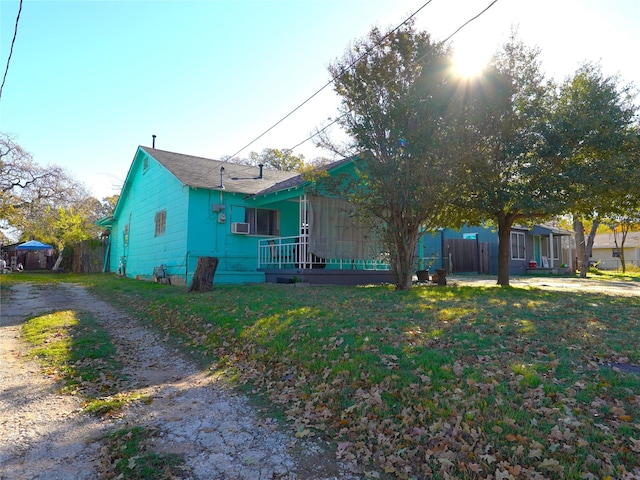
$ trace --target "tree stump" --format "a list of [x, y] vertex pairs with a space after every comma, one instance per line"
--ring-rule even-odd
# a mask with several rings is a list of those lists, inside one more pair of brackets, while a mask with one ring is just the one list
[[200, 257], [198, 261], [191, 285], [188, 292], [207, 292], [212, 290], [213, 278], [218, 265], [219, 259], [215, 257]]
[[446, 278], [447, 270], [443, 269], [436, 269], [435, 272], [436, 272], [432, 277], [432, 281], [440, 286], [446, 286], [447, 282]]

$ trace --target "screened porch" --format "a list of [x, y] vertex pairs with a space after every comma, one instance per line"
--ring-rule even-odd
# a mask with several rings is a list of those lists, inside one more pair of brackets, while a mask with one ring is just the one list
[[311, 283], [322, 283], [347, 284], [391, 282], [391, 273], [386, 254], [371, 227], [359, 221], [355, 208], [343, 200], [321, 197], [303, 195], [299, 200], [299, 210], [298, 235], [278, 236], [258, 240], [258, 270], [264, 271], [268, 282], [283, 281], [293, 278]]

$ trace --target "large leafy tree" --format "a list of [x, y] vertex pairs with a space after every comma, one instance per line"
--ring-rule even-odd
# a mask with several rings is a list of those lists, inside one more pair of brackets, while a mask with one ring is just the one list
[[[586, 276], [595, 234], [601, 221], [608, 217], [629, 218], [637, 217], [640, 207], [640, 136], [638, 126], [638, 108], [634, 101], [634, 87], [623, 84], [618, 76], [605, 76], [598, 64], [585, 64], [561, 85], [552, 121], [553, 130], [549, 136], [565, 166], [562, 178], [570, 188], [571, 203], [581, 276]], [[587, 219], [592, 227], [585, 233], [584, 223]]]
[[18, 144], [8, 135], [0, 134], [0, 216], [4, 220], [3, 228], [11, 228], [18, 232], [21, 240], [33, 238], [55, 245], [60, 251], [65, 244], [97, 236], [99, 231], [95, 224], [98, 219], [111, 211], [109, 198], [101, 202], [90, 196], [82, 184], [74, 179], [59, 166], [43, 167], [34, 161], [31, 155]]
[[538, 58], [539, 50], [528, 47], [512, 35], [482, 76], [459, 85], [453, 103], [456, 112], [454, 122], [457, 133], [451, 140], [456, 142], [459, 164], [460, 194], [455, 197], [455, 202], [466, 210], [469, 221], [485, 220], [497, 225], [499, 241], [497, 284], [508, 287], [510, 280], [509, 269], [511, 254], [511, 230], [514, 224], [543, 219], [563, 211], [566, 194], [563, 184], [558, 179], [563, 165], [549, 151], [546, 139], [553, 87], [544, 79]]
[[261, 164], [269, 168], [282, 171], [300, 171], [304, 166], [304, 155], [294, 155], [292, 151], [287, 149], [278, 149], [268, 148], [259, 153], [255, 152], [251, 152], [249, 156], [250, 162], [255, 165], [259, 165]]
[[374, 27], [367, 37], [358, 41], [338, 60], [329, 67], [335, 90], [341, 98], [339, 122], [352, 141], [357, 175], [341, 179], [333, 184], [332, 192], [357, 206], [362, 214], [376, 224], [381, 239], [388, 251], [397, 290], [411, 289], [416, 249], [420, 237], [425, 231], [452, 222], [444, 220], [450, 206], [449, 197], [453, 182], [447, 144], [447, 128], [446, 119], [451, 91], [448, 75], [450, 58], [447, 49], [442, 45], [434, 42], [427, 33], [416, 32], [410, 22], [386, 36]]
[[288, 149], [283, 149], [265, 148], [260, 153], [256, 152], [250, 152], [248, 158], [231, 157], [226, 156], [221, 159], [230, 162], [254, 166], [262, 165], [267, 168], [282, 171], [300, 171], [304, 169], [305, 163], [303, 155], [294, 155], [292, 151]]

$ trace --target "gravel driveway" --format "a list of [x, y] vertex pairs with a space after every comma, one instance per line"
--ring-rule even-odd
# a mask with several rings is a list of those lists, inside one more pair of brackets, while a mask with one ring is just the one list
[[[640, 282], [623, 281], [615, 280], [600, 280], [596, 278], [558, 277], [532, 276], [510, 276], [510, 286], [518, 288], [533, 288], [565, 292], [595, 293], [620, 296], [640, 296]], [[496, 276], [491, 276], [458, 275], [447, 277], [450, 285], [491, 287], [496, 287]]]
[[[75, 480], [104, 478], [104, 458], [101, 439], [107, 431], [136, 425], [148, 427], [158, 433], [148, 440], [157, 453], [180, 453], [186, 460], [184, 479], [256, 479], [352, 479], [360, 477], [335, 460], [335, 456], [324, 445], [310, 441], [301, 442], [279, 428], [276, 421], [257, 413], [244, 397], [225, 387], [206, 371], [202, 371], [174, 351], [155, 333], [108, 304], [90, 295], [82, 286], [71, 284], [41, 286], [19, 284], [12, 287], [11, 301], [1, 306], [0, 339], [2, 358], [0, 365], [0, 480], [36, 479]], [[131, 382], [130, 388], [150, 397], [152, 402], [132, 405], [120, 418], [103, 420], [81, 413], [81, 398], [58, 394], [54, 381], [42, 373], [40, 367], [25, 357], [26, 349], [19, 337], [20, 326], [25, 319], [36, 314], [62, 309], [91, 312], [111, 337]]]

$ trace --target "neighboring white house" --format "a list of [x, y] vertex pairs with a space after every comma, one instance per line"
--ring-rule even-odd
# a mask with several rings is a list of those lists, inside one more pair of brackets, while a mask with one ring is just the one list
[[[613, 233], [601, 234], [596, 235], [592, 251], [592, 262], [598, 262], [598, 267], [602, 269], [613, 270], [621, 268], [621, 252], [619, 247], [621, 241], [620, 234], [618, 234], [618, 248], [616, 245]], [[624, 254], [625, 262], [627, 266], [631, 265], [640, 266], [640, 232], [629, 232], [625, 240], [624, 249]]]

